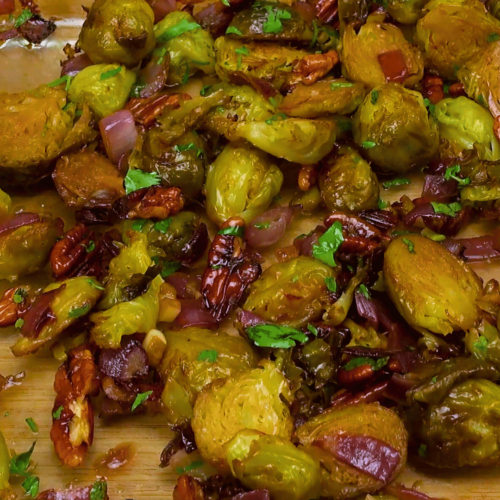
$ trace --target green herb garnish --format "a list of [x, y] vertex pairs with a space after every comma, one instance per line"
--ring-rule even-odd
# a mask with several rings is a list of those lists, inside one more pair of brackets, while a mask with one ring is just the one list
[[200, 95], [204, 97], [205, 97], [211, 88], [212, 86], [210, 85], [209, 85], [202, 87], [202, 89], [200, 91]]
[[459, 165], [455, 165], [447, 168], [444, 176], [445, 180], [449, 180], [452, 179], [456, 181], [462, 186], [469, 185], [471, 181], [469, 177], [463, 178], [458, 177], [457, 175], [461, 170], [461, 166]]
[[366, 149], [370, 149], [376, 147], [376, 143], [372, 141], [363, 141], [362, 143], [362, 147]]
[[27, 424], [32, 431], [34, 433], [38, 433], [38, 427], [37, 425], [31, 417], [30, 417], [25, 420]]
[[335, 278], [331, 277], [326, 277], [325, 279], [325, 283], [327, 287], [328, 290], [333, 293], [336, 293], [337, 289], [337, 284]]
[[387, 363], [390, 357], [386, 357], [375, 360], [371, 358], [365, 357], [356, 357], [352, 359], [345, 365], [342, 368], [347, 371], [350, 371], [361, 366], [367, 365], [371, 366], [373, 371], [377, 371], [384, 367]]
[[227, 235], [241, 237], [241, 239], [244, 235], [245, 228], [240, 226], [229, 226], [231, 227], [224, 228], [218, 231], [218, 234], [223, 235]]
[[131, 411], [133, 412], [150, 397], [153, 392], [152, 390], [143, 393], [139, 393], [136, 397], [133, 404], [132, 403]]
[[225, 34], [227, 35], [230, 34], [235, 34], [239, 36], [243, 36], [242, 32], [240, 30], [233, 26], [229, 26], [227, 29]]
[[47, 86], [52, 88], [60, 85], [65, 84], [65, 90], [68, 91], [71, 84], [72, 78], [71, 76], [67, 75], [64, 76], [54, 81], [47, 84]]
[[218, 351], [216, 350], [204, 350], [199, 353], [199, 354], [197, 358], [198, 361], [207, 361], [213, 363], [217, 362], [218, 355]]
[[379, 95], [379, 93], [377, 90], [373, 90], [370, 95], [370, 101], [372, 105], [375, 105], [377, 103]]
[[384, 182], [382, 185], [384, 189], [388, 189], [392, 187], [403, 185], [407, 185], [411, 183], [410, 179], [404, 178], [397, 178], [389, 181]]
[[430, 202], [433, 208], [435, 213], [441, 213], [453, 217], [455, 217], [458, 212], [462, 209], [462, 205], [458, 202], [454, 202], [449, 204], [440, 203], [436, 202]]
[[143, 171], [139, 169], [129, 169], [126, 176], [124, 180], [126, 192], [127, 195], [138, 190], [149, 187], [159, 185], [161, 184], [161, 179], [158, 173], [154, 172], [149, 173]]
[[182, 468], [180, 467], [176, 467], [176, 473], [180, 475], [181, 475], [192, 470], [202, 467], [205, 463], [202, 461], [194, 461], [188, 465], [187, 466]]
[[166, 261], [167, 262], [163, 262], [163, 267], [161, 273], [160, 273], [162, 278], [166, 278], [171, 275], [178, 271], [182, 266], [182, 264], [178, 262], [174, 262]]
[[265, 124], [271, 125], [276, 121], [280, 121], [284, 120], [288, 118], [286, 114], [282, 113], [278, 113], [265, 121], [267, 123]]
[[13, 301], [15, 304], [19, 304], [23, 302], [27, 296], [27, 292], [23, 289], [22, 288], [18, 288], [15, 292], [13, 296]]
[[158, 37], [157, 36], [157, 41], [161, 43], [165, 43], [189, 31], [196, 30], [202, 27], [197, 23], [191, 22], [186, 19], [182, 19], [179, 23], [171, 27], [166, 30]]
[[132, 229], [135, 231], [141, 231], [147, 222], [147, 219], [137, 219], [139, 220], [135, 220], [132, 225]]
[[52, 415], [55, 420], [59, 419], [61, 416], [62, 412], [64, 409], [64, 407], [63, 406], [59, 406], [53, 413]]
[[169, 218], [156, 222], [154, 225], [154, 229], [157, 231], [161, 232], [162, 234], [166, 234], [173, 220], [173, 218], [171, 217], [167, 217]]
[[87, 253], [90, 253], [95, 250], [96, 246], [94, 241], [90, 240], [88, 246], [83, 243], [79, 244], [84, 247]]
[[318, 244], [313, 246], [313, 256], [331, 267], [337, 267], [334, 258], [335, 253], [344, 241], [342, 230], [342, 224], [337, 220], [318, 240]]
[[474, 342], [474, 348], [480, 351], [485, 352], [487, 351], [488, 345], [488, 341], [485, 336], [480, 336], [478, 340], [479, 341]]
[[21, 454], [15, 456], [11, 459], [10, 466], [10, 474], [17, 475], [26, 476], [28, 475], [27, 471], [29, 467], [32, 454], [35, 448], [36, 442], [33, 442], [32, 446], [28, 451]]
[[28, 9], [23, 9], [21, 13], [14, 23], [14, 28], [18, 28], [24, 24], [27, 21], [32, 18], [34, 14]]
[[291, 13], [285, 10], [281, 9], [274, 9], [270, 6], [266, 6], [265, 8], [268, 12], [268, 17], [266, 21], [263, 25], [263, 29], [264, 33], [271, 33], [276, 34], [281, 32], [283, 28], [282, 20], [288, 20], [292, 18]]
[[390, 207], [390, 203], [386, 201], [382, 200], [384, 199], [379, 198], [377, 204], [379, 209], [382, 210]]
[[413, 242], [410, 240], [406, 238], [402, 238], [403, 243], [408, 247], [408, 250], [409, 252], [414, 254], [415, 253], [414, 246]]
[[331, 90], [334, 90], [340, 88], [346, 88], [353, 87], [354, 85], [354, 83], [346, 82], [332, 82], [331, 85]]
[[105, 481], [96, 481], [92, 486], [90, 493], [90, 500], [103, 500], [106, 498], [107, 492], [107, 482]]
[[266, 223], [258, 223], [254, 224], [254, 227], [259, 230], [262, 230], [269, 229], [271, 224], [268, 222], [264, 222]]
[[262, 324], [250, 327], [246, 331], [249, 338], [256, 345], [260, 347], [281, 348], [290, 348], [295, 346], [297, 341], [303, 343], [308, 340], [306, 335], [300, 331], [289, 327], [267, 324]]
[[68, 318], [79, 318], [85, 315], [89, 312], [91, 308], [91, 304], [89, 304], [84, 305], [84, 306], [70, 310], [68, 314]]
[[311, 333], [316, 336], [318, 335], [318, 329], [313, 325], [309, 323], [307, 325], [307, 330]]
[[122, 68], [120, 65], [119, 67], [101, 74], [100, 77], [100, 79], [101, 81], [106, 80], [115, 76], [119, 73], [121, 72]]
[[20, 318], [16, 320], [15, 325], [14, 325], [16, 329], [21, 329], [24, 324], [24, 319]]
[[36, 476], [30, 476], [26, 478], [22, 484], [22, 487], [27, 495], [33, 497], [31, 498], [35, 498], [38, 496], [39, 488], [39, 484], [40, 482], [38, 477]]
[[424, 458], [426, 455], [427, 449], [427, 445], [421, 443], [418, 449], [418, 455], [422, 458]]
[[490, 43], [496, 42], [496, 41], [500, 40], [500, 35], [497, 33], [490, 33], [487, 38], [487, 42]]
[[365, 298], [370, 299], [371, 297], [367, 287], [363, 284], [360, 284], [358, 288], [359, 293], [361, 293]]

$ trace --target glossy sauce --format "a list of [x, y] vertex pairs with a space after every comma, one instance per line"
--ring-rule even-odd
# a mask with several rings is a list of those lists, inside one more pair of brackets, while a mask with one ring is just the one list
[[98, 455], [94, 461], [93, 466], [96, 472], [100, 476], [107, 477], [118, 472], [133, 460], [136, 454], [134, 443], [122, 443], [102, 454]]

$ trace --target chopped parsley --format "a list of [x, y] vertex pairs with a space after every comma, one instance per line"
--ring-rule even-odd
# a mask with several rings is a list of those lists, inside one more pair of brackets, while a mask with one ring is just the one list
[[409, 252], [414, 254], [415, 253], [414, 246], [413, 242], [410, 240], [406, 238], [402, 238], [403, 243], [407, 246]]
[[21, 329], [23, 327], [25, 320], [21, 318], [20, 318], [16, 320], [15, 325], [14, 325], [16, 329]]
[[102, 285], [95, 281], [91, 278], [88, 278], [87, 281], [91, 287], [95, 288], [95, 289], [103, 291], [105, 289]]
[[133, 412], [149, 398], [153, 393], [153, 390], [142, 393], [139, 393], [136, 397], [133, 404], [132, 403], [131, 411]]
[[459, 165], [455, 165], [447, 168], [444, 176], [445, 180], [449, 180], [452, 179], [456, 181], [462, 186], [469, 185], [471, 181], [469, 177], [463, 178], [457, 176], [457, 175], [461, 170], [461, 166]]
[[297, 341], [303, 343], [308, 340], [306, 335], [300, 331], [286, 326], [267, 324], [261, 324], [250, 327], [246, 331], [249, 338], [254, 344], [260, 347], [281, 348], [287, 349], [295, 346]]
[[441, 213], [453, 217], [455, 217], [458, 212], [462, 209], [462, 205], [458, 202], [454, 202], [449, 204], [440, 203], [436, 202], [430, 202], [433, 208], [435, 213]]
[[500, 40], [500, 35], [497, 33], [490, 33], [487, 38], [487, 42], [490, 43], [496, 42], [496, 41]]
[[218, 355], [218, 351], [216, 350], [204, 350], [199, 353], [199, 354], [197, 358], [198, 361], [207, 361], [213, 363], [217, 362]]
[[434, 114], [435, 109], [435, 105], [427, 98], [424, 99], [424, 104], [427, 109], [428, 107], [429, 112], [432, 114]]
[[235, 53], [241, 55], [249, 55], [250, 53], [249, 49], [245, 46], [243, 46], [236, 49], [235, 48]]
[[15, 292], [13, 296], [13, 301], [15, 304], [19, 304], [23, 302], [27, 296], [27, 292], [23, 289], [22, 288], [18, 288]]
[[60, 85], [65, 84], [65, 91], [68, 91], [71, 84], [72, 78], [71, 76], [67, 75], [64, 76], [54, 81], [47, 84], [48, 87], [56, 87]]
[[132, 229], [135, 231], [141, 231], [147, 222], [147, 219], [137, 219], [139, 220], [135, 220], [132, 225]]
[[52, 415], [55, 420], [59, 419], [61, 416], [62, 412], [64, 409], [64, 407], [63, 406], [59, 406], [53, 413]]
[[479, 341], [474, 342], [474, 348], [480, 351], [485, 352], [487, 351], [488, 345], [488, 341], [485, 336], [480, 336], [478, 340]]
[[233, 26], [229, 26], [226, 31], [226, 35], [231, 34], [235, 34], [239, 36], [243, 36], [242, 32], [240, 30]]
[[167, 51], [166, 47], [161, 47], [161, 48], [154, 51], [153, 54], [157, 57], [159, 57], [158, 61], [156, 63], [157, 65], [161, 65], [162, 64], [167, 53]]
[[26, 478], [22, 484], [22, 488], [23, 488], [27, 496], [32, 496], [30, 497], [35, 498], [38, 496], [40, 479], [36, 476], [30, 476]]
[[25, 22], [32, 18], [34, 14], [28, 9], [23, 9], [21, 13], [14, 23], [14, 27], [17, 28], [21, 27]]
[[220, 235], [228, 235], [232, 236], [243, 237], [244, 235], [245, 228], [240, 226], [229, 226], [231, 227], [224, 228], [218, 231], [219, 236]]
[[283, 25], [281, 20], [288, 20], [292, 18], [291, 13], [285, 10], [281, 9], [275, 9], [269, 5], [264, 8], [268, 11], [268, 16], [266, 21], [263, 25], [263, 29], [264, 33], [271, 33], [276, 34], [280, 33], [283, 29]]
[[185, 474], [183, 473], [188, 472], [201, 467], [204, 465], [204, 461], [194, 461], [185, 467], [176, 467], [176, 473], [180, 475]]
[[376, 147], [376, 143], [372, 141], [363, 141], [362, 143], [362, 147], [366, 149], [370, 149]]
[[438, 378], [437, 376], [433, 376], [431, 379], [431, 383], [433, 383], [433, 384], [437, 382]]
[[486, 104], [485, 100], [482, 94], [480, 94], [479, 93], [477, 101], [478, 99], [478, 101], [481, 105], [485, 106]]
[[265, 124], [271, 125], [276, 121], [281, 121], [287, 119], [287, 115], [283, 113], [279, 113], [264, 121], [267, 123]]
[[17, 475], [26, 476], [28, 475], [27, 471], [29, 467], [32, 454], [36, 444], [36, 440], [28, 451], [15, 456], [11, 459], [10, 466], [10, 474]]
[[358, 292], [362, 294], [365, 298], [370, 299], [371, 297], [367, 287], [363, 284], [360, 284], [358, 288]]
[[325, 280], [324, 280], [328, 290], [333, 293], [335, 293], [337, 290], [337, 283], [334, 277], [326, 277]]
[[392, 187], [411, 184], [410, 180], [406, 178], [397, 178], [389, 181], [384, 182], [382, 185], [384, 189], [388, 189]]
[[122, 68], [120, 65], [119, 67], [101, 74], [100, 77], [100, 79], [101, 81], [106, 80], [115, 76], [119, 73], [121, 72]]
[[318, 335], [318, 329], [313, 325], [309, 323], [307, 325], [307, 330], [311, 333], [316, 336]]
[[105, 481], [96, 481], [92, 486], [90, 493], [90, 500], [103, 500], [106, 498], [107, 492], [107, 482]]
[[345, 365], [342, 368], [347, 371], [350, 371], [359, 367], [367, 365], [371, 366], [373, 371], [377, 371], [384, 367], [387, 363], [390, 357], [385, 357], [375, 360], [371, 358], [365, 357], [356, 357], [352, 359]]
[[75, 308], [69, 311], [68, 316], [68, 318], [79, 318], [87, 314], [90, 310], [91, 306], [90, 304], [83, 305], [85, 306]]
[[221, 3], [226, 6], [229, 7], [230, 7], [230, 2], [227, 0], [221, 0]]
[[126, 192], [127, 195], [138, 190], [149, 187], [159, 185], [161, 184], [161, 179], [158, 173], [154, 172], [149, 173], [143, 171], [139, 169], [129, 169], [126, 176], [124, 180]]
[[161, 43], [165, 43], [189, 31], [196, 30], [202, 27], [197, 23], [188, 21], [187, 19], [182, 19], [179, 23], [171, 27], [166, 30], [158, 37], [157, 36], [157, 41]]
[[83, 243], [79, 244], [84, 247], [87, 253], [90, 253], [95, 250], [96, 246], [94, 241], [90, 240], [88, 246]]
[[164, 234], [167, 232], [173, 220], [173, 218], [171, 217], [167, 217], [169, 218], [156, 222], [154, 225], [154, 229]]
[[166, 261], [167, 262], [163, 262], [163, 267], [161, 273], [160, 273], [162, 278], [166, 278], [171, 275], [178, 271], [182, 266], [182, 264], [178, 262], [174, 262]]
[[25, 420], [27, 424], [32, 431], [34, 433], [38, 433], [38, 427], [37, 425], [31, 417], [30, 417]]
[[203, 86], [201, 90], [200, 91], [200, 95], [204, 97], [207, 95], [210, 90], [212, 86], [210, 85], [206, 85], [208, 86]]
[[373, 90], [370, 95], [370, 101], [372, 105], [375, 105], [377, 103], [379, 95], [379, 93], [377, 90]]
[[173, 147], [174, 151], [179, 152], [177, 153], [188, 151], [195, 151], [197, 157], [201, 157], [203, 154], [203, 149], [199, 148], [195, 144], [191, 142], [192, 143], [181, 145], [176, 145]]
[[379, 209], [382, 210], [390, 207], [390, 203], [386, 201], [382, 200], [384, 199], [379, 198], [377, 204]]
[[318, 240], [319, 245], [313, 245], [313, 256], [331, 267], [337, 267], [334, 258], [335, 253], [344, 241], [342, 230], [342, 224], [337, 220]]
[[346, 82], [332, 82], [331, 85], [331, 90], [335, 90], [341, 88], [346, 88], [353, 87], [354, 85], [354, 83]]
[[271, 222], [267, 222], [263, 223], [258, 223], [254, 224], [254, 227], [259, 230], [262, 230], [269, 229], [271, 224], [269, 223]]

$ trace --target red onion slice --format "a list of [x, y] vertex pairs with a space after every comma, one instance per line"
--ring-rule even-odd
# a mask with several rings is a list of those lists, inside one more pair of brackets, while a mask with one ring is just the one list
[[18, 32], [17, 29], [11, 29], [9, 30], [8, 30], [0, 32], [0, 42], [3, 42], [9, 40], [18, 36]]
[[355, 300], [358, 314], [363, 318], [367, 320], [368, 325], [377, 330], [379, 321], [377, 312], [376, 305], [372, 300], [367, 298], [361, 293], [355, 293]]
[[270, 210], [257, 217], [247, 228], [245, 237], [249, 245], [255, 248], [263, 248], [276, 243], [284, 236], [285, 232], [293, 217], [293, 210], [289, 207], [278, 207]]
[[422, 197], [429, 199], [431, 201], [442, 202], [446, 202], [455, 197], [458, 193], [458, 182], [452, 179], [446, 181], [443, 175], [426, 175], [425, 177], [423, 189], [422, 193]]
[[270, 500], [270, 496], [268, 490], [255, 490], [248, 492], [240, 493], [231, 497], [231, 500]]
[[166, 15], [176, 10], [176, 0], [147, 0], [152, 9], [155, 15], [155, 19], [154, 23], [156, 24], [163, 20]]
[[99, 123], [99, 127], [106, 151], [109, 158], [113, 163], [118, 164], [123, 155], [134, 149], [138, 136], [133, 115], [129, 110], [121, 110], [113, 114], [102, 119]]
[[0, 15], [7, 15], [12, 14], [15, 10], [15, 4], [14, 0], [0, 0]]
[[203, 309], [201, 299], [186, 299], [180, 300], [181, 304], [181, 311], [175, 320], [175, 324], [183, 328], [194, 326], [205, 328], [213, 329], [219, 326], [217, 322], [209, 312]]
[[395, 483], [390, 485], [385, 488], [385, 492], [389, 494], [394, 496], [400, 500], [445, 500], [443, 499], [439, 499], [434, 497], [430, 497], [424, 493], [416, 490], [408, 488], [403, 485], [399, 483]]
[[5, 232], [13, 230], [21, 227], [27, 225], [42, 221], [39, 215], [35, 213], [24, 212], [15, 215], [7, 220], [0, 224], [0, 235]]
[[84, 53], [69, 59], [62, 64], [61, 72], [61, 76], [74, 76], [84, 69], [94, 64], [87, 55]]
[[137, 87], [138, 92], [133, 94], [136, 98], [147, 98], [151, 97], [159, 91], [162, 90], [166, 83], [168, 75], [169, 63], [169, 55], [165, 49], [162, 49], [166, 52], [156, 54], [156, 50], [153, 54], [153, 57], [145, 67], [140, 70], [137, 82], [141, 82], [139, 87]]
[[478, 237], [458, 240], [465, 248], [463, 252], [463, 257], [470, 261], [479, 261], [500, 258], [500, 248], [494, 244], [496, 243], [492, 235]]
[[148, 357], [142, 345], [137, 340], [129, 339], [122, 348], [116, 349], [104, 349], [101, 353], [99, 359], [99, 367], [102, 373], [112, 378], [121, 382], [127, 382], [135, 378], [147, 376], [148, 370]]

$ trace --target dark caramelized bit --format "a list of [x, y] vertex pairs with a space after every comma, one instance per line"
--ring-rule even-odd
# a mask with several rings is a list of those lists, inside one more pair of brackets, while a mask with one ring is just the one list
[[422, 83], [423, 95], [429, 99], [432, 104], [436, 104], [445, 97], [443, 87], [443, 81], [440, 77], [428, 75], [423, 79]]
[[180, 104], [179, 100], [182, 99], [184, 101], [191, 99], [188, 94], [166, 94], [162, 95], [157, 95], [147, 98], [139, 98], [131, 99], [125, 107], [131, 111], [137, 123], [149, 127], [153, 125], [157, 117], [161, 115], [167, 108], [171, 109], [175, 109], [179, 108]]
[[121, 382], [128, 382], [136, 378], [146, 377], [149, 367], [147, 354], [139, 341], [132, 339], [128, 339], [124, 342], [124, 346], [118, 349], [104, 349], [99, 356], [99, 369], [105, 375]]
[[56, 24], [51, 20], [45, 20], [39, 14], [35, 14], [18, 28], [18, 33], [30, 43], [35, 44], [39, 44], [53, 33], [56, 29]]
[[195, 479], [187, 475], [183, 475], [179, 477], [179, 478], [176, 486], [173, 493], [173, 500], [204, 500], [205, 496], [201, 484]]
[[113, 448], [112, 448], [105, 453], [100, 455], [95, 459], [93, 464], [94, 468], [99, 475], [106, 477], [111, 473], [123, 468], [132, 461], [135, 455], [135, 446], [131, 443], [122, 443]]
[[322, 22], [326, 23], [330, 23], [337, 17], [338, 9], [338, 0], [319, 0], [316, 4], [316, 10], [317, 16]]

